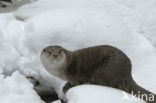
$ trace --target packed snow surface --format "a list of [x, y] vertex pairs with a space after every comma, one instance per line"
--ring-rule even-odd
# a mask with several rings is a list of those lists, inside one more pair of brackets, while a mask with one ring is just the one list
[[[33, 89], [32, 84], [23, 76], [33, 76], [44, 85], [53, 87], [62, 99], [64, 97], [60, 91], [64, 83], [65, 82], [49, 74], [40, 63], [40, 54], [43, 48], [49, 45], [60, 45], [69, 50], [75, 50], [90, 46], [107, 44], [115, 46], [125, 52], [131, 60], [133, 65], [132, 70], [132, 74], [135, 81], [140, 85], [150, 91], [156, 93], [156, 57], [156, 35], [156, 1], [154, 0], [90, 0], [38, 0], [22, 6], [16, 10], [8, 13], [1, 13], [0, 16], [0, 87], [0, 102], [5, 103], [43, 103]], [[134, 101], [122, 101], [123, 93], [122, 91], [106, 87], [88, 85], [72, 88], [67, 94], [67, 98], [70, 103], [108, 103], [131, 103]]]

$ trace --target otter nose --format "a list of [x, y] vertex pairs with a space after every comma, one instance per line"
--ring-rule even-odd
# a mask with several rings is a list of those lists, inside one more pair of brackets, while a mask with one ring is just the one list
[[58, 54], [53, 54], [54, 57], [58, 57]]

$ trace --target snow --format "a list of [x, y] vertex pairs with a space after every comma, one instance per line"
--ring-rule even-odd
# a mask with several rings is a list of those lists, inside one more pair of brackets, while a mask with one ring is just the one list
[[34, 103], [35, 100], [35, 103], [44, 103], [44, 102], [40, 100], [40, 96], [39, 98], [36, 93], [33, 89], [33, 86], [24, 76], [17, 72], [15, 72], [11, 75], [13, 76], [5, 77], [3, 76], [5, 75], [0, 75], [0, 97], [1, 101], [0, 102], [3, 103]]
[[[118, 90], [111, 88], [105, 87], [105, 88], [101, 86], [89, 85], [81, 85], [83, 86], [78, 86], [71, 89], [69, 91], [67, 94], [68, 103], [102, 103], [102, 101], [106, 101], [110, 103], [114, 103], [115, 101], [119, 103], [146, 103], [140, 100], [138, 100], [135, 98], [134, 97], [134, 101], [130, 101], [131, 96]], [[87, 98], [89, 99], [86, 99]]]
[[[155, 36], [156, 30], [155, 19], [156, 13], [155, 0], [107, 0], [69, 0], [39, 0], [23, 6], [16, 10], [8, 13], [0, 13], [0, 68], [1, 78], [0, 80], [1, 84], [0, 91], [0, 96], [2, 103], [25, 103], [29, 100], [36, 101], [32, 103], [42, 103], [41, 99], [35, 93], [30, 83], [21, 75], [28, 76], [32, 76], [41, 82], [42, 85], [49, 87], [54, 88], [61, 98], [65, 98], [61, 91], [64, 81], [61, 80], [49, 74], [42, 66], [40, 60], [40, 52], [45, 46], [52, 45], [60, 45], [70, 50], [75, 50], [77, 49], [95, 45], [107, 44], [115, 46], [124, 51], [131, 59], [133, 66], [133, 74], [134, 79], [138, 84], [156, 94], [156, 77], [155, 75], [156, 71], [155, 67], [156, 63], [156, 51], [155, 53], [156, 40]], [[67, 98], [70, 103], [82, 103], [103, 102], [112, 103], [117, 102], [130, 103], [130, 101], [121, 101], [123, 95], [122, 91], [106, 87], [97, 86], [93, 86], [79, 86], [72, 89], [67, 93]], [[11, 99], [6, 99], [7, 95], [2, 95], [7, 92]], [[12, 76], [4, 78], [4, 74]], [[20, 87], [19, 91], [13, 89]], [[24, 87], [28, 92], [23, 91]], [[6, 85], [7, 79], [10, 78], [8, 82]], [[14, 72], [19, 70], [20, 74], [16, 72]], [[21, 80], [17, 79], [24, 78]]]

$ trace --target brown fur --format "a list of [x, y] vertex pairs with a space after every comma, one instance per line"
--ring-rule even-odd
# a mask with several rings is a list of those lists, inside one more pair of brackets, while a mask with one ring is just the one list
[[[106, 45], [100, 45], [102, 46], [97, 46], [86, 48], [71, 52], [59, 46], [50, 46], [46, 48], [47, 50], [50, 49], [56, 49], [62, 51], [66, 54], [66, 66], [62, 70], [64, 73], [64, 78], [65, 76], [68, 82], [64, 87], [64, 92], [65, 92], [72, 87], [75, 86], [83, 84], [95, 84], [107, 86], [115, 88], [126, 91], [126, 92], [130, 93], [133, 91], [136, 95], [139, 91], [141, 95], [142, 94], [152, 94], [152, 93], [142, 88], [135, 83], [132, 77], [131, 72], [131, 67], [132, 67], [130, 59], [121, 51], [118, 49], [114, 47]], [[150, 102], [146, 101], [149, 103], [156, 103], [156, 101], [154, 102]], [[155, 94], [153, 94], [155, 97], [156, 98]], [[143, 98], [144, 100], [146, 99], [144, 98]]]

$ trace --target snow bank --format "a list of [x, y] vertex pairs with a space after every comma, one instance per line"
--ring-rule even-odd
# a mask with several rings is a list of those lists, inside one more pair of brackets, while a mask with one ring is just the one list
[[[132, 100], [131, 97], [129, 94], [122, 92], [119, 90], [106, 87], [101, 86], [89, 85], [81, 85], [83, 86], [78, 86], [71, 89], [67, 92], [67, 95], [68, 103], [146, 103], [140, 100], [135, 98], [135, 96]], [[89, 99], [86, 99], [87, 98]]]
[[[30, 38], [28, 38], [25, 32], [24, 23], [20, 21], [16, 20], [16, 19], [12, 13], [6, 13], [0, 15], [0, 50], [1, 48], [0, 55], [0, 72], [6, 75], [11, 75], [14, 71], [18, 71], [24, 75], [28, 76], [32, 76], [36, 78], [34, 79], [40, 80], [38, 81], [46, 87], [48, 87], [55, 88], [58, 92], [61, 91], [62, 86], [64, 83], [65, 82], [60, 82], [62, 81], [58, 79], [46, 72], [44, 68], [42, 66], [40, 62], [40, 51], [32, 51], [35, 49], [31, 48], [31, 44], [24, 42], [32, 39]], [[60, 84], [60, 88], [59, 86]]]
[[0, 102], [3, 103], [44, 103], [40, 98], [33, 89], [33, 85], [23, 76], [17, 72], [16, 72], [11, 75], [13, 76], [5, 77], [3, 76], [5, 75], [0, 75]]
[[[119, 13], [116, 14], [121, 16], [119, 17], [122, 17], [122, 21], [123, 19], [127, 25], [135, 31], [139, 33], [148, 38], [153, 45], [156, 46], [156, 42], [155, 39], [156, 41], [155, 37], [156, 38], [155, 34], [156, 30], [155, 27], [156, 29], [156, 12], [155, 8], [156, 2], [155, 0], [147, 0], [149, 1], [143, 0], [137, 0], [139, 1], [133, 0], [119, 0], [121, 5], [124, 5], [126, 9], [127, 7], [129, 11], [125, 12], [123, 15], [119, 15], [121, 14]], [[125, 11], [127, 10], [122, 10]]]

